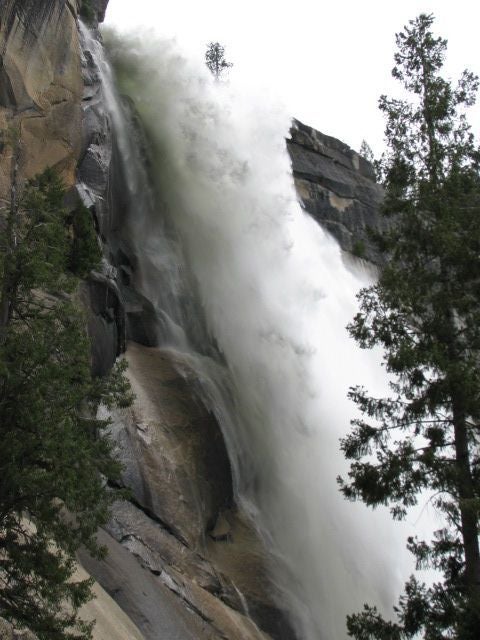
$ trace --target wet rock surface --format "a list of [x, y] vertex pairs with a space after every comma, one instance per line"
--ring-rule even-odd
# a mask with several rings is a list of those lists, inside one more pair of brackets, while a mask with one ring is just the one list
[[381, 262], [380, 256], [370, 239], [368, 233], [368, 227], [378, 230], [384, 228], [384, 222], [379, 214], [383, 193], [382, 187], [376, 183], [373, 169], [370, 163], [342, 142], [294, 120], [291, 130], [291, 138], [286, 142], [291, 159], [295, 186], [303, 208], [329, 232], [334, 236], [343, 250], [377, 264]]
[[193, 395], [187, 382], [175, 367], [176, 353], [146, 347], [131, 342], [126, 355], [129, 367], [127, 373], [136, 399], [132, 407], [114, 414], [111, 436], [115, 443], [115, 451], [124, 467], [123, 478], [125, 485], [131, 489], [135, 502], [158, 520], [168, 524], [177, 537], [193, 548], [201, 546], [207, 530], [216, 519], [218, 512], [231, 506], [233, 498], [230, 466], [221, 431], [215, 419]]
[[[131, 490], [131, 500], [115, 502], [107, 532], [134, 556], [142, 567], [173, 594], [204, 624], [205, 637], [240, 639], [272, 638], [290, 640], [295, 636], [278, 604], [280, 597], [270, 579], [268, 554], [258, 534], [248, 520], [241, 515], [233, 502], [231, 470], [220, 429], [215, 419], [192, 394], [192, 388], [185, 376], [185, 364], [176, 353], [129, 342], [126, 355], [129, 365], [128, 373], [136, 399], [132, 407], [112, 414], [111, 436], [124, 469], [122, 483]], [[102, 563], [96, 569], [87, 565], [104, 587]], [[122, 591], [130, 593], [130, 587], [124, 586]]]
[[81, 295], [87, 314], [87, 329], [92, 342], [91, 357], [92, 374], [99, 376], [106, 375], [112, 367], [116, 359], [125, 349], [125, 311], [121, 301], [121, 297], [114, 277], [110, 276], [108, 267], [105, 273], [92, 272], [81, 288]]

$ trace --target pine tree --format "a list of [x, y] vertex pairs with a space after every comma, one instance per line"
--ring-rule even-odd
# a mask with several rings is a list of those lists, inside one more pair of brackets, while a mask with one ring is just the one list
[[[96, 408], [100, 402], [107, 404], [129, 402], [127, 387], [120, 370], [105, 379], [93, 379], [90, 372], [90, 343], [85, 331], [86, 322], [75, 295], [78, 280], [68, 269], [72, 253], [69, 219], [62, 205], [64, 194], [63, 186], [54, 171], [48, 170], [29, 183], [22, 198], [18, 198], [14, 180], [11, 201], [2, 221], [4, 229], [0, 246], [1, 311], [0, 382], [0, 616], [33, 630], [40, 640], [85, 639], [91, 637], [91, 626], [78, 619], [78, 608], [91, 597], [91, 581], [72, 581], [76, 550], [83, 544], [94, 554], [102, 554], [95, 541], [95, 531], [107, 518], [112, 497], [105, 482], [118, 476], [120, 466], [112, 459], [110, 443], [101, 435], [107, 423], [96, 418]], [[94, 266], [99, 254], [93, 248], [89, 259], [85, 247], [81, 253], [81, 270]]]
[[392, 379], [390, 397], [372, 398], [363, 387], [352, 388], [349, 394], [364, 416], [352, 421], [353, 431], [340, 444], [346, 457], [352, 461], [348, 480], [338, 479], [347, 499], [361, 500], [371, 507], [390, 505], [394, 519], [404, 518], [408, 508], [427, 497], [442, 516], [444, 524], [428, 542], [409, 537], [408, 548], [415, 555], [417, 569], [434, 568], [437, 578], [433, 586], [424, 585], [413, 575], [409, 580], [395, 610], [396, 622], [385, 621], [374, 606], [366, 605], [363, 612], [347, 617], [348, 633], [359, 640], [412, 638], [473, 640], [480, 638], [480, 562], [479, 543], [480, 475], [480, 153], [465, 117], [465, 108], [473, 105], [479, 80], [466, 70], [455, 87], [441, 76], [447, 41], [432, 34], [433, 16], [422, 14], [396, 35], [397, 49], [393, 74], [410, 94], [411, 100], [380, 98], [380, 108], [385, 114], [388, 151], [383, 161], [386, 193], [383, 213], [390, 220], [390, 231], [376, 239], [387, 260], [377, 283], [359, 292], [360, 310], [348, 328], [362, 348], [383, 347], [385, 367]]
[[88, 276], [89, 272], [99, 264], [101, 260], [101, 252], [98, 243], [96, 231], [92, 223], [92, 216], [90, 212], [84, 205], [80, 204], [74, 211], [72, 217], [73, 240], [71, 246], [68, 264], [69, 269], [77, 276], [83, 278]]
[[371, 164], [377, 181], [380, 182], [382, 181], [382, 173], [381, 160], [376, 159], [372, 149], [365, 139], [363, 139], [360, 147], [359, 154]]
[[372, 149], [365, 139], [363, 139], [360, 147], [359, 154], [372, 164], [375, 160], [374, 154]]
[[208, 69], [210, 70], [216, 81], [219, 81], [223, 73], [229, 68], [233, 66], [233, 63], [227, 62], [225, 58], [225, 49], [219, 42], [210, 42], [207, 47], [207, 50], [205, 54], [205, 59]]

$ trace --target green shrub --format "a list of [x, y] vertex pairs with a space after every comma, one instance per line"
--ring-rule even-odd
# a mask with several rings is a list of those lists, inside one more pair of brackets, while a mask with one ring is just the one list
[[95, 20], [96, 16], [95, 10], [92, 5], [92, 0], [83, 0], [80, 9], [80, 15], [87, 23], [91, 23]]
[[357, 257], [360, 258], [365, 258], [366, 251], [366, 247], [364, 241], [360, 240], [356, 240], [358, 241], [355, 241], [352, 247], [352, 254]]
[[70, 253], [69, 266], [70, 270], [77, 276], [84, 279], [90, 271], [98, 267], [102, 256], [92, 218], [91, 212], [84, 206], [80, 204], [74, 212], [72, 220], [73, 234], [73, 239]]

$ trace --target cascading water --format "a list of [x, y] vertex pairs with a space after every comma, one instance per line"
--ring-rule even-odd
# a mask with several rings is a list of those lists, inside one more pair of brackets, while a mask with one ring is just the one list
[[345, 638], [345, 614], [358, 610], [366, 600], [388, 608], [403, 577], [398, 524], [391, 526], [388, 514], [367, 512], [363, 505], [345, 503], [337, 489], [335, 475], [346, 472], [337, 441], [348, 429], [353, 407], [346, 400], [347, 387], [359, 383], [376, 390], [385, 388], [384, 375], [374, 355], [359, 351], [344, 331], [355, 310], [355, 294], [367, 277], [345, 265], [337, 244], [300, 207], [296, 199], [284, 139], [290, 125], [289, 117], [255, 97], [212, 82], [204, 70], [185, 62], [171, 43], [158, 43], [152, 37], [113, 39], [110, 46], [122, 91], [134, 99], [151, 143], [155, 181], [183, 246], [189, 268], [193, 272], [209, 332], [221, 352], [221, 358], [199, 355], [191, 338], [195, 317], [180, 311], [181, 305], [166, 307], [158, 289], [164, 286], [153, 275], [162, 272], [162, 263], [178, 278], [168, 285], [172, 300], [185, 293], [183, 253], [164, 235], [165, 225], [153, 195], [144, 198], [148, 183], [133, 142], [107, 72], [103, 81], [125, 165], [132, 173], [128, 187], [138, 198], [138, 207], [129, 230], [130, 242], [139, 248], [141, 280], [137, 283], [176, 329], [163, 337], [170, 347], [182, 352], [198, 375], [203, 393], [219, 418], [231, 458], [238, 501], [255, 522], [276, 560], [274, 572], [300, 636], [308, 640]]

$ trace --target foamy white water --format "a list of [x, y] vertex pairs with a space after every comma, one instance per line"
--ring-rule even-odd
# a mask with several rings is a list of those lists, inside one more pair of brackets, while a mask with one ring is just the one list
[[[138, 224], [131, 225], [131, 241], [140, 257], [141, 287], [178, 329], [169, 335], [170, 346], [183, 352], [197, 371], [204, 391], [220, 420], [233, 466], [238, 499], [260, 530], [276, 560], [275, 576], [284, 593], [291, 617], [300, 635], [307, 640], [346, 638], [345, 617], [368, 601], [390, 609], [405, 575], [403, 533], [386, 512], [372, 512], [360, 505], [345, 502], [338, 490], [335, 477], [347, 471], [339, 449], [339, 438], [347, 432], [355, 407], [345, 399], [348, 387], [360, 383], [376, 391], [385, 389], [385, 377], [374, 354], [360, 351], [344, 329], [356, 311], [355, 295], [366, 277], [346, 267], [337, 244], [300, 208], [295, 195], [285, 143], [290, 117], [256, 97], [213, 82], [203, 68], [193, 68], [172, 46], [144, 33], [141, 38], [116, 40], [110, 47], [119, 72], [121, 88], [135, 100], [153, 150], [155, 179], [184, 250], [167, 250], [160, 207], [139, 205]], [[183, 251], [195, 278], [208, 329], [225, 360], [227, 366], [196, 353], [186, 336], [197, 319], [162, 306], [164, 281], [157, 283], [150, 273], [160, 273], [165, 261], [170, 272], [183, 272]], [[123, 144], [126, 163], [139, 163], [127, 139]], [[111, 110], [122, 118], [114, 91], [106, 94]], [[173, 298], [185, 286], [172, 284]], [[118, 121], [115, 127], [124, 132], [127, 123]]]

